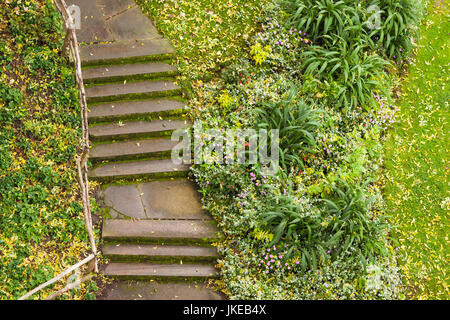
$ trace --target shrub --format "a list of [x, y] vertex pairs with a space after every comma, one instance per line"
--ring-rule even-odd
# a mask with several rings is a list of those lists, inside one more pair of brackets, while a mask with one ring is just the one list
[[[411, 0], [379, 0], [363, 1], [345, 0], [341, 1], [325, 0], [299, 0], [291, 1], [287, 0], [282, 2], [289, 15], [288, 23], [305, 32], [320, 44], [331, 49], [333, 45], [328, 42], [330, 38], [340, 37], [346, 42], [351, 44], [362, 39], [364, 43], [370, 44], [372, 50], [379, 50], [381, 54], [393, 59], [400, 59], [412, 49], [411, 37], [413, 33], [413, 26], [417, 24], [419, 14], [418, 5]], [[380, 27], [373, 27], [374, 20], [379, 18]], [[378, 13], [368, 9], [374, 6], [380, 9]]]
[[324, 205], [315, 205], [317, 201], [304, 196], [300, 198], [293, 189], [292, 183], [288, 182], [286, 189], [281, 193], [272, 187], [268, 186], [271, 196], [268, 207], [260, 215], [261, 223], [259, 229], [268, 231], [273, 235], [271, 245], [283, 242], [292, 246], [287, 255], [289, 257], [296, 251], [296, 256], [300, 262], [300, 266], [304, 270], [308, 268], [315, 269], [317, 265], [330, 259], [334, 260], [343, 255], [349, 254], [351, 248], [353, 258], [364, 266], [369, 262], [375, 261], [376, 257], [386, 253], [385, 245], [380, 238], [387, 225], [382, 221], [384, 217], [371, 218], [369, 202], [364, 195], [365, 185], [351, 186], [339, 178], [334, 184], [329, 187], [331, 191], [327, 198], [318, 201]]
[[376, 255], [381, 255], [386, 253], [385, 244], [380, 241], [380, 237], [387, 224], [381, 222], [384, 217], [377, 217], [376, 221], [369, 216], [369, 205], [364, 196], [364, 192], [367, 182], [359, 186], [349, 185], [340, 178], [332, 188], [331, 196], [327, 199], [323, 199], [325, 206], [325, 211], [329, 218], [326, 223], [326, 231], [333, 236], [328, 241], [332, 244], [338, 242], [342, 243], [336, 249], [337, 255], [346, 253], [352, 247], [360, 248], [359, 258], [361, 263], [365, 265], [368, 261], [373, 261]]
[[324, 262], [327, 258], [326, 251], [324, 247], [320, 210], [314, 209], [308, 199], [304, 199], [300, 200], [294, 193], [290, 187], [281, 194], [273, 194], [271, 200], [270, 205], [265, 212], [261, 214], [261, 224], [260, 228], [266, 228], [274, 235], [270, 245], [276, 244], [282, 241], [292, 245], [285, 256], [289, 259], [292, 255], [295, 248], [301, 262], [301, 266], [304, 270], [309, 267], [315, 269], [319, 262]]
[[392, 59], [400, 59], [412, 49], [412, 45], [411, 38], [413, 34], [413, 26], [417, 24], [419, 11], [417, 5], [416, 6], [412, 0], [374, 0], [369, 4], [378, 6], [381, 10], [380, 14], [381, 22], [381, 27], [370, 32], [370, 37], [376, 47], [379, 47], [386, 56]]
[[266, 129], [267, 131], [275, 129], [279, 130], [279, 138], [280, 160], [283, 167], [285, 168], [293, 166], [304, 166], [301, 157], [301, 152], [312, 152], [315, 145], [315, 131], [320, 125], [317, 118], [319, 111], [313, 109], [300, 100], [296, 100], [298, 89], [294, 86], [287, 93], [287, 97], [278, 102], [269, 102], [263, 103], [263, 108], [257, 109], [256, 113], [259, 117], [257, 125], [260, 129]]
[[306, 33], [316, 41], [325, 35], [341, 35], [346, 27], [352, 22], [354, 18], [358, 16], [357, 12], [354, 6], [351, 6], [347, 3], [351, 3], [354, 1], [313, 0], [300, 0], [290, 1], [289, 0], [283, 2], [286, 8], [287, 12], [291, 14], [289, 21], [290, 24], [300, 30]]
[[368, 54], [364, 52], [364, 47], [356, 44], [349, 45], [342, 39], [332, 51], [319, 46], [311, 46], [302, 53], [302, 57], [305, 59], [302, 65], [305, 74], [317, 76], [319, 80], [336, 81], [340, 84], [340, 88], [337, 94], [340, 104], [346, 107], [347, 110], [352, 110], [359, 104], [372, 104], [375, 102], [373, 94], [374, 90], [383, 90], [383, 69], [388, 63], [376, 54]]

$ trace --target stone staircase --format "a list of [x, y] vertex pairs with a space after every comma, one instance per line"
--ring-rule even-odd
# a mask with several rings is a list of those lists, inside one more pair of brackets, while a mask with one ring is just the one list
[[116, 282], [104, 299], [222, 299], [222, 296], [205, 287], [205, 281], [218, 275], [214, 266], [217, 256], [216, 249], [211, 245], [221, 236], [213, 221], [202, 208], [196, 186], [186, 178], [190, 165], [175, 165], [170, 158], [172, 149], [177, 144], [169, 139], [173, 130], [189, 127], [190, 123], [183, 116], [184, 104], [181, 95], [181, 90], [174, 81], [178, 70], [169, 62], [175, 51], [165, 39], [140, 41], [124, 41], [101, 44], [90, 44], [81, 46], [81, 53], [88, 105], [90, 110], [88, 115], [91, 145], [89, 178], [102, 181], [100, 195], [105, 211], [102, 233], [104, 244], [103, 253], [110, 261], [103, 270], [104, 275], [123, 280], [134, 280]]

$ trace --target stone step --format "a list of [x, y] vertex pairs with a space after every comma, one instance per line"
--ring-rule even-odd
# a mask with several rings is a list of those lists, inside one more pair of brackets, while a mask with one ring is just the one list
[[103, 102], [144, 99], [158, 97], [162, 97], [173, 96], [181, 94], [181, 90], [179, 86], [172, 81], [161, 80], [155, 81], [146, 80], [144, 81], [128, 82], [99, 85], [86, 88], [86, 98], [88, 103]]
[[84, 45], [80, 46], [80, 53], [83, 66], [94, 65], [122, 64], [126, 63], [150, 61], [159, 61], [172, 58], [175, 54], [175, 50], [166, 39], [149, 39], [151, 40], [133, 41], [127, 41], [108, 43]]
[[144, 281], [122, 281], [118, 280], [106, 286], [106, 288], [97, 299], [102, 300], [222, 300], [226, 299], [226, 296], [207, 287], [206, 283], [164, 283]]
[[128, 120], [145, 117], [157, 119], [158, 117], [162, 117], [174, 115], [181, 115], [186, 104], [176, 99], [156, 99], [154, 100], [147, 100], [131, 101], [101, 104], [89, 106], [88, 120], [91, 122], [110, 121], [121, 119], [124, 120]]
[[159, 137], [171, 135], [172, 131], [187, 128], [191, 125], [187, 120], [170, 120], [139, 121], [121, 122], [95, 125], [89, 127], [89, 133], [91, 140], [95, 141], [118, 140], [128, 139], [142, 137]]
[[175, 281], [198, 280], [218, 277], [218, 271], [212, 265], [196, 264], [162, 264], [140, 263], [108, 263], [103, 273], [107, 276], [122, 279], [146, 280], [150, 279], [164, 281]]
[[217, 250], [212, 247], [188, 246], [177, 246], [175, 245], [169, 246], [137, 244], [113, 244], [111, 245], [106, 245], [102, 250], [103, 255], [112, 261], [117, 262], [128, 262], [132, 261], [137, 262], [172, 263], [213, 263], [217, 258]]
[[88, 173], [89, 178], [105, 181], [113, 181], [114, 179], [135, 180], [135, 179], [148, 177], [153, 178], [158, 178], [181, 177], [187, 176], [190, 166], [186, 164], [174, 164], [171, 159], [164, 159], [160, 160], [148, 160], [125, 162], [103, 164], [95, 168], [90, 169]]
[[96, 83], [115, 82], [127, 80], [127, 81], [134, 80], [153, 79], [153, 78], [174, 76], [178, 73], [176, 67], [164, 62], [153, 62], [151, 63], [142, 63], [119, 65], [113, 65], [85, 68], [82, 71], [84, 83], [89, 84]]
[[201, 199], [196, 187], [195, 183], [186, 179], [177, 179], [173, 180], [153, 181], [144, 183], [124, 185], [125, 184], [108, 186], [105, 190], [100, 190], [99, 195], [102, 200], [103, 206], [108, 209], [109, 216], [113, 218], [156, 219], [211, 220], [211, 218], [202, 207], [201, 203]]
[[[168, 139], [160, 138], [156, 138], [152, 139], [148, 139], [133, 141], [127, 141], [99, 144], [95, 145], [89, 152], [89, 159], [92, 161], [115, 160], [121, 160], [145, 158], [170, 158], [172, 150], [176, 147], [179, 142]], [[179, 150], [182, 148], [178, 147], [176, 148]]]
[[222, 235], [212, 221], [188, 220], [139, 220], [117, 219], [105, 219], [103, 224], [102, 237], [106, 242], [141, 243], [146, 243], [166, 245], [188, 245], [192, 244], [199, 245], [208, 245], [221, 239]]

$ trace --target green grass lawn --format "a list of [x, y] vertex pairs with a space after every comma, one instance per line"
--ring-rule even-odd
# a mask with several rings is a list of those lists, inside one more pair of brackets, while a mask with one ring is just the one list
[[392, 220], [399, 227], [392, 233], [399, 255], [400, 268], [404, 274], [408, 289], [407, 296], [416, 299], [449, 299], [448, 278], [449, 251], [448, 240], [450, 199], [448, 186], [449, 176], [448, 106], [449, 96], [449, 40], [448, 33], [450, 28], [448, 7], [445, 7], [445, 1], [439, 1], [429, 5], [428, 14], [419, 29], [420, 37], [416, 54], [409, 68], [409, 72], [401, 87], [402, 93], [398, 101], [399, 106], [398, 123], [391, 133], [386, 144], [387, 183], [385, 193], [387, 210]]

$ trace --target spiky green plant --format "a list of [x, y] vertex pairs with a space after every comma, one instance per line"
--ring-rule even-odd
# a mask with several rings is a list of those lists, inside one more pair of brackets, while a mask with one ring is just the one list
[[314, 41], [325, 35], [341, 35], [344, 29], [354, 18], [357, 14], [355, 7], [347, 4], [349, 1], [317, 0], [298, 0], [294, 1], [283, 1], [286, 11], [291, 14], [289, 21], [292, 26], [307, 33]]
[[300, 255], [301, 268], [305, 269], [310, 268], [315, 269], [320, 262], [324, 262], [327, 258], [326, 250], [324, 247], [323, 235], [321, 223], [321, 214], [319, 210], [312, 212], [305, 212], [298, 202], [298, 197], [292, 190], [292, 183], [288, 182], [287, 193], [280, 193], [275, 191], [273, 187], [269, 187], [271, 196], [271, 205], [261, 216], [261, 223], [260, 228], [269, 230], [273, 237], [271, 244], [275, 244], [281, 241], [292, 244], [286, 256], [290, 258], [295, 248]]
[[313, 109], [302, 101], [297, 98], [298, 89], [293, 86], [288, 92], [286, 98], [278, 102], [267, 102], [263, 103], [261, 108], [255, 110], [257, 117], [257, 128], [262, 129], [271, 130], [275, 129], [279, 130], [279, 140], [280, 160], [282, 167], [286, 168], [292, 166], [304, 166], [301, 157], [301, 152], [312, 152], [315, 145], [315, 132], [319, 127], [318, 114], [320, 111]]
[[384, 243], [380, 240], [383, 230], [388, 226], [382, 217], [378, 217], [376, 221], [369, 216], [369, 207], [368, 202], [364, 195], [365, 184], [360, 186], [351, 185], [340, 179], [332, 188], [332, 192], [329, 199], [323, 199], [326, 214], [331, 218], [326, 231], [333, 236], [327, 240], [333, 243], [338, 242], [342, 244], [337, 248], [338, 254], [347, 252], [353, 246], [360, 249], [360, 260], [364, 265], [368, 260], [372, 260], [375, 256], [387, 253]]
[[373, 92], [377, 90], [383, 90], [383, 68], [389, 63], [376, 54], [370, 54], [364, 52], [365, 46], [358, 43], [350, 45], [342, 39], [335, 44], [335, 49], [330, 50], [320, 46], [312, 46], [302, 53], [303, 62], [302, 67], [306, 75], [312, 75], [317, 77], [321, 80], [331, 80], [339, 82], [341, 87], [337, 95], [339, 100], [340, 104], [350, 110], [360, 104], [364, 105], [368, 102], [369, 106], [373, 101]]
[[395, 57], [399, 58], [403, 56], [412, 49], [412, 43], [411, 38], [414, 34], [412, 27], [418, 20], [419, 11], [418, 9], [418, 5], [411, 0], [372, 0], [369, 5], [376, 5], [381, 9], [380, 14], [381, 27], [369, 31], [369, 36], [375, 46], [379, 48], [391, 59]]

